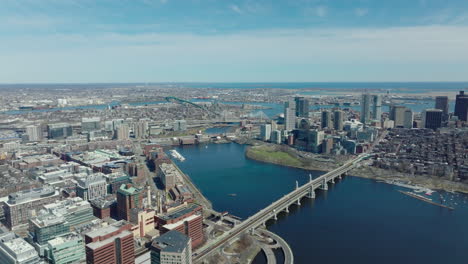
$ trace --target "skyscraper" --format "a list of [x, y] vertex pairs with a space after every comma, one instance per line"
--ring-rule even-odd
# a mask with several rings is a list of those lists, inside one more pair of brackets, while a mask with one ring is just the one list
[[271, 136], [271, 125], [269, 124], [263, 124], [262, 126], [261, 124], [261, 129], [260, 134], [261, 138], [263, 141], [267, 141], [270, 140]]
[[40, 125], [31, 125], [26, 127], [26, 134], [28, 135], [29, 141], [40, 141], [43, 139], [43, 135], [42, 128]]
[[295, 97], [296, 116], [301, 117], [309, 117], [309, 102], [306, 98], [302, 97]]
[[413, 128], [413, 113], [411, 109], [406, 109], [404, 113], [404, 122], [403, 127], [406, 128]]
[[72, 128], [70, 124], [66, 123], [57, 123], [55, 124], [49, 124], [47, 127], [48, 134], [48, 138], [53, 139], [62, 139], [72, 136]]
[[285, 130], [290, 131], [294, 130], [296, 125], [296, 120], [295, 109], [293, 108], [287, 107], [286, 106], [284, 115], [285, 123]]
[[334, 113], [334, 129], [338, 131], [344, 130], [343, 129], [343, 111], [339, 110], [335, 110]]
[[423, 124], [424, 128], [428, 128], [436, 130], [436, 129], [441, 127], [442, 125], [442, 117], [443, 111], [439, 109], [427, 109], [422, 112]]
[[365, 124], [366, 123], [370, 120], [371, 116], [370, 108], [371, 100], [371, 95], [369, 94], [362, 94], [361, 108], [361, 112], [360, 121]]
[[449, 110], [449, 101], [447, 96], [437, 96], [436, 98], [435, 105], [435, 109], [438, 109], [443, 111], [443, 119], [444, 121], [448, 120]]
[[455, 112], [455, 116], [457, 116], [459, 120], [466, 121], [468, 121], [467, 119], [468, 115], [468, 95], [465, 95], [464, 91], [460, 91], [458, 95], [456, 97]]
[[119, 126], [116, 131], [117, 137], [118, 140], [122, 140], [129, 139], [130, 131], [129, 133], [129, 128], [127, 124], [123, 124]]
[[93, 131], [100, 130], [101, 126], [100, 123], [101, 121], [99, 117], [94, 117], [92, 118], [82, 118], [81, 127], [82, 127], [82, 131]]
[[381, 120], [382, 110], [382, 100], [380, 95], [373, 95], [372, 97], [373, 101], [373, 105], [372, 118], [373, 120], [377, 120], [379, 121]]
[[390, 112], [390, 120], [393, 120], [394, 122], [394, 127], [404, 127], [404, 123], [405, 113], [406, 107], [402, 106], [392, 106]]
[[146, 138], [148, 134], [148, 122], [144, 120], [141, 120], [134, 124], [133, 132], [134, 131], [135, 138], [139, 139]]
[[332, 127], [332, 125], [331, 112], [327, 111], [323, 111], [322, 113], [321, 122], [321, 127], [322, 129], [327, 128], [331, 129]]

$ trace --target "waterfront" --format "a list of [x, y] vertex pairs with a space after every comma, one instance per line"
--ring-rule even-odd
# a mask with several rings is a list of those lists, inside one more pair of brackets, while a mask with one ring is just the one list
[[[327, 193], [320, 192], [314, 201], [304, 200], [301, 207], [292, 206], [290, 215], [282, 214], [277, 222], [269, 221], [269, 229], [283, 237], [291, 246], [294, 252], [296, 263], [308, 263], [313, 262], [323, 263], [465, 263], [468, 258], [466, 247], [468, 240], [468, 227], [465, 223], [468, 216], [468, 209], [466, 205], [466, 196], [456, 195], [452, 202], [457, 203], [456, 210], [452, 212], [400, 194], [397, 187], [365, 179], [349, 177], [331, 187]], [[308, 180], [308, 172], [302, 170], [261, 163], [245, 159], [244, 154], [245, 146], [234, 144], [212, 144], [200, 146], [182, 147], [177, 149], [187, 160], [178, 164], [193, 180], [218, 211], [228, 211], [244, 219], [293, 189], [297, 179], [301, 184]], [[262, 263], [261, 255], [255, 263]], [[229, 196], [230, 193], [237, 193], [236, 197]], [[454, 196], [450, 194], [443, 194], [449, 198]], [[315, 172], [315, 177], [321, 173]]]

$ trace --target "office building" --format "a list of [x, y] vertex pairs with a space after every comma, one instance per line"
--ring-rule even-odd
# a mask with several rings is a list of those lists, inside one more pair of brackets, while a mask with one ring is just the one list
[[260, 136], [263, 141], [269, 141], [271, 137], [271, 125], [269, 124], [262, 124], [260, 128]]
[[130, 130], [128, 125], [126, 124], [122, 124], [117, 127], [119, 128], [116, 128], [116, 138], [119, 140], [126, 140], [130, 138]]
[[285, 130], [287, 131], [291, 131], [295, 129], [296, 123], [296, 117], [295, 110], [294, 108], [286, 107], [285, 110], [284, 114], [285, 126]]
[[362, 94], [361, 106], [361, 110], [360, 121], [365, 124], [370, 121], [371, 117], [371, 95], [366, 93], [367, 94]]
[[334, 121], [333, 119], [334, 125], [334, 129], [338, 131], [342, 131], [343, 129], [343, 111], [339, 110], [335, 110], [334, 113]]
[[455, 111], [454, 115], [458, 117], [459, 120], [464, 121], [468, 121], [467, 119], [468, 117], [468, 95], [466, 95], [464, 91], [460, 91], [458, 95], [456, 95]]
[[275, 131], [272, 131], [271, 136], [271, 142], [278, 144], [281, 144], [283, 140], [282, 141], [282, 136], [281, 131], [277, 130], [273, 130]]
[[192, 264], [192, 258], [191, 239], [185, 235], [177, 231], [170, 231], [153, 240], [150, 247], [151, 264]]
[[117, 211], [119, 219], [124, 219], [122, 220], [130, 221], [131, 209], [138, 208], [143, 208], [142, 197], [142, 192], [140, 189], [136, 188], [130, 184], [122, 184], [117, 193]]
[[105, 178], [99, 173], [95, 173], [97, 174], [92, 174], [87, 176], [83, 178], [78, 179], [76, 190], [77, 195], [84, 200], [92, 200], [98, 198], [103, 197], [107, 195], [107, 184]]
[[43, 139], [43, 135], [42, 126], [38, 125], [29, 125], [31, 126], [26, 126], [26, 132], [29, 141], [40, 141]]
[[329, 129], [333, 128], [331, 112], [327, 111], [323, 111], [321, 117], [321, 128], [323, 129], [327, 128]]
[[165, 190], [168, 191], [173, 188], [174, 188], [178, 180], [178, 178], [182, 177], [177, 169], [173, 164], [169, 163], [162, 163], [158, 166], [158, 170], [157, 174], [161, 179], [161, 180], [165, 187]]
[[81, 235], [75, 233], [71, 233], [71, 234], [54, 238], [47, 242], [47, 247], [45, 251], [45, 256], [49, 263], [54, 264], [64, 264], [79, 263], [83, 262], [86, 258], [84, 241]]
[[71, 125], [67, 123], [58, 123], [56, 124], [50, 124], [47, 126], [48, 136], [49, 139], [64, 139], [68, 137], [72, 136], [73, 132]]
[[403, 127], [408, 129], [413, 128], [413, 125], [414, 117], [413, 113], [411, 109], [406, 109], [404, 113], [404, 122]]
[[93, 209], [88, 201], [84, 201], [81, 197], [74, 197], [73, 198], [69, 198], [52, 203], [44, 205], [43, 207], [45, 211], [56, 216], [63, 216], [68, 223], [71, 228], [79, 225], [96, 219], [93, 214]]
[[435, 109], [438, 109], [443, 111], [443, 121], [447, 121], [449, 116], [449, 101], [448, 96], [437, 96], [436, 98], [435, 105]]
[[390, 112], [390, 120], [393, 120], [394, 122], [394, 127], [396, 128], [400, 127], [400, 128], [404, 127], [404, 123], [406, 107], [404, 106], [392, 106]]
[[308, 143], [307, 150], [311, 151], [314, 153], [320, 153], [322, 149], [322, 145], [323, 141], [325, 135], [323, 131], [313, 130], [308, 132]]
[[92, 118], [82, 118], [81, 127], [82, 127], [82, 131], [86, 131], [87, 132], [99, 130], [101, 129], [101, 121], [99, 117], [94, 117]]
[[164, 214], [157, 215], [155, 218], [157, 227], [160, 231], [162, 235], [163, 234], [172, 230], [178, 231], [190, 237], [193, 249], [203, 243], [204, 238], [203, 231], [203, 224], [202, 207], [197, 204], [188, 204]]
[[0, 263], [5, 264], [37, 264], [41, 263], [41, 259], [36, 251], [33, 246], [28, 243], [22, 238], [11, 232], [0, 234]]
[[4, 207], [6, 221], [6, 225], [11, 229], [19, 225], [26, 224], [31, 217], [37, 214], [43, 205], [51, 203], [59, 199], [60, 196], [58, 191], [56, 191], [53, 187], [45, 186], [45, 187], [28, 190], [20, 191], [9, 195]]
[[307, 118], [309, 117], [309, 102], [306, 98], [302, 97], [295, 97], [295, 107], [296, 111], [295, 115], [298, 117], [302, 117]]
[[102, 228], [85, 233], [85, 240], [86, 264], [108, 264], [112, 263], [127, 264], [134, 264], [135, 257], [133, 233], [130, 231], [131, 225], [121, 221]]
[[148, 122], [144, 120], [140, 120], [134, 124], [134, 128], [133, 129], [135, 138], [139, 139], [143, 139], [147, 137], [148, 135]]
[[187, 122], [184, 120], [177, 120], [174, 122], [173, 129], [175, 131], [183, 131], [187, 130]]
[[382, 112], [382, 99], [380, 95], [373, 95], [372, 98], [373, 102], [372, 119], [375, 120], [379, 121], [381, 120]]
[[423, 127], [435, 130], [441, 127], [442, 127], [442, 119], [443, 111], [439, 109], [427, 109], [422, 112], [422, 118]]
[[[30, 233], [34, 242], [40, 245], [44, 244], [48, 241], [59, 236], [64, 235], [70, 233], [70, 225], [66, 220], [64, 216], [56, 215], [52, 214], [48, 212], [44, 212], [36, 217], [30, 219]], [[39, 252], [42, 257], [44, 255], [43, 250]]]

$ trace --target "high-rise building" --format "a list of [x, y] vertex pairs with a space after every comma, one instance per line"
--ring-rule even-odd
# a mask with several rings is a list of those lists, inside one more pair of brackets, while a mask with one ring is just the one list
[[87, 131], [87, 132], [99, 130], [101, 129], [101, 125], [100, 123], [101, 121], [99, 117], [93, 117], [91, 118], [82, 118], [81, 127], [82, 127], [82, 131]]
[[309, 150], [315, 153], [320, 153], [322, 149], [322, 145], [323, 141], [325, 135], [323, 131], [313, 130], [312, 131], [308, 131], [308, 150]]
[[277, 130], [273, 130], [271, 134], [271, 140], [272, 142], [277, 144], [281, 144], [282, 140], [282, 136], [281, 131]]
[[124, 140], [129, 139], [130, 135], [130, 133], [129, 126], [126, 124], [121, 124], [116, 130], [116, 135], [118, 140]]
[[71, 125], [67, 123], [58, 123], [54, 124], [50, 124], [47, 126], [48, 136], [49, 139], [63, 139], [72, 136], [73, 132]]
[[150, 247], [151, 264], [192, 264], [192, 258], [191, 239], [185, 235], [177, 231], [170, 231], [153, 240], [153, 241]]
[[374, 95], [372, 96], [373, 102], [372, 119], [380, 121], [381, 120], [382, 112], [382, 99], [380, 95]]
[[64, 236], [57, 237], [47, 242], [47, 246], [45, 255], [49, 263], [54, 264], [80, 263], [86, 259], [84, 241], [81, 235], [75, 233], [71, 233], [71, 234]]
[[54, 202], [43, 206], [44, 210], [47, 212], [57, 216], [63, 216], [68, 223], [69, 223], [70, 227], [74, 227], [84, 223], [89, 222], [96, 219], [93, 214], [93, 209], [88, 201], [86, 201], [79, 197], [73, 197]]
[[449, 101], [448, 96], [437, 96], [436, 98], [435, 105], [435, 109], [438, 109], [443, 111], [443, 120], [446, 121], [448, 120], [449, 112]]
[[296, 116], [301, 117], [305, 117], [305, 118], [309, 117], [309, 100], [303, 97], [295, 97]]
[[468, 95], [466, 95], [464, 91], [460, 91], [458, 95], [456, 95], [456, 98], [455, 111], [454, 115], [458, 117], [459, 120], [464, 121], [468, 121]]
[[42, 127], [39, 125], [31, 125], [26, 127], [26, 133], [28, 136], [29, 141], [41, 141], [43, 138], [43, 134]]
[[134, 132], [135, 138], [140, 139], [146, 138], [148, 134], [148, 122], [144, 120], [141, 120], [134, 124]]
[[400, 127], [404, 127], [404, 120], [406, 107], [404, 106], [392, 106], [390, 112], [390, 120], [393, 120], [394, 122], [394, 126], [395, 128]]
[[424, 128], [428, 128], [436, 130], [442, 126], [442, 119], [443, 111], [439, 109], [427, 109], [423, 111], [422, 116], [423, 120], [422, 120]]
[[142, 191], [131, 184], [122, 184], [120, 188], [117, 192], [117, 210], [119, 219], [124, 219], [122, 220], [130, 221], [131, 217], [131, 210], [134, 208], [143, 208], [142, 195]]
[[78, 183], [76, 189], [77, 196], [81, 197], [84, 200], [92, 200], [98, 198], [103, 197], [107, 195], [107, 184], [105, 178], [99, 173], [95, 173], [97, 174], [92, 174], [86, 177], [78, 179]]
[[269, 124], [262, 124], [260, 128], [260, 136], [263, 141], [267, 141], [270, 140], [271, 136], [271, 125]]
[[296, 123], [296, 119], [295, 110], [296, 109], [287, 107], [286, 106], [284, 115], [285, 121], [285, 130], [287, 131], [291, 131], [295, 129]]
[[161, 163], [158, 167], [158, 171], [157, 173], [165, 187], [165, 190], [168, 191], [174, 187], [176, 185], [178, 177], [181, 177], [180, 173], [172, 163]]
[[38, 264], [42, 262], [37, 252], [33, 246], [25, 241], [25, 240], [12, 232], [0, 234], [0, 263], [5, 264]]
[[128, 264], [134, 264], [135, 260], [135, 255], [133, 233], [130, 231], [131, 225], [123, 221], [119, 221], [106, 227], [94, 230], [85, 234], [86, 252], [86, 264], [107, 264], [111, 263]]
[[334, 129], [338, 131], [344, 130], [343, 129], [343, 111], [339, 110], [335, 110], [334, 113]]
[[332, 121], [331, 112], [327, 111], [323, 111], [321, 117], [321, 127], [322, 129], [327, 128], [331, 129], [332, 127]]
[[[36, 217], [30, 219], [30, 231], [34, 242], [40, 245], [44, 245], [48, 241], [56, 237], [70, 233], [70, 225], [66, 220], [64, 216], [57, 216], [53, 214], [47, 213], [43, 213]], [[44, 252], [39, 252], [42, 257]]]
[[365, 124], [366, 123], [369, 121], [370, 121], [371, 115], [371, 95], [366, 93], [367, 94], [362, 94], [361, 107], [361, 112], [360, 121]]
[[183, 131], [187, 130], [187, 124], [186, 120], [176, 120], [175, 122], [174, 120], [173, 130], [176, 131]]
[[404, 113], [404, 122], [403, 127], [406, 128], [413, 128], [413, 119], [414, 121], [413, 113], [411, 109], [406, 109]]
[[203, 230], [203, 224], [202, 207], [197, 204], [189, 204], [176, 209], [165, 214], [156, 215], [155, 219], [157, 224], [157, 228], [160, 230], [161, 234], [174, 230], [178, 231], [190, 237], [193, 249], [202, 243], [204, 239]]
[[9, 228], [13, 228], [19, 225], [28, 223], [28, 221], [32, 216], [36, 215], [43, 205], [51, 203], [59, 199], [60, 196], [58, 191], [51, 187], [47, 186], [35, 189], [20, 191], [9, 195], [4, 207], [5, 213], [6, 223]]

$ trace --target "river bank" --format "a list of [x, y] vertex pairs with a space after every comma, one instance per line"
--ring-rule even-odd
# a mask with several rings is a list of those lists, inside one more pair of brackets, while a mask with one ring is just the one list
[[[317, 158], [307, 158], [298, 155], [297, 151], [292, 150], [288, 147], [282, 147], [264, 144], [248, 147], [245, 152], [245, 156], [249, 159], [261, 162], [269, 163], [283, 166], [308, 170], [327, 172], [339, 167], [343, 164], [343, 160], [330, 159], [326, 161], [317, 160]], [[414, 176], [390, 170], [373, 167], [369, 165], [363, 165], [348, 172], [351, 176], [379, 180], [396, 180], [432, 189], [448, 191], [450, 192], [454, 191], [464, 193], [468, 193], [468, 184], [446, 180], [445, 179], [423, 176]]]

